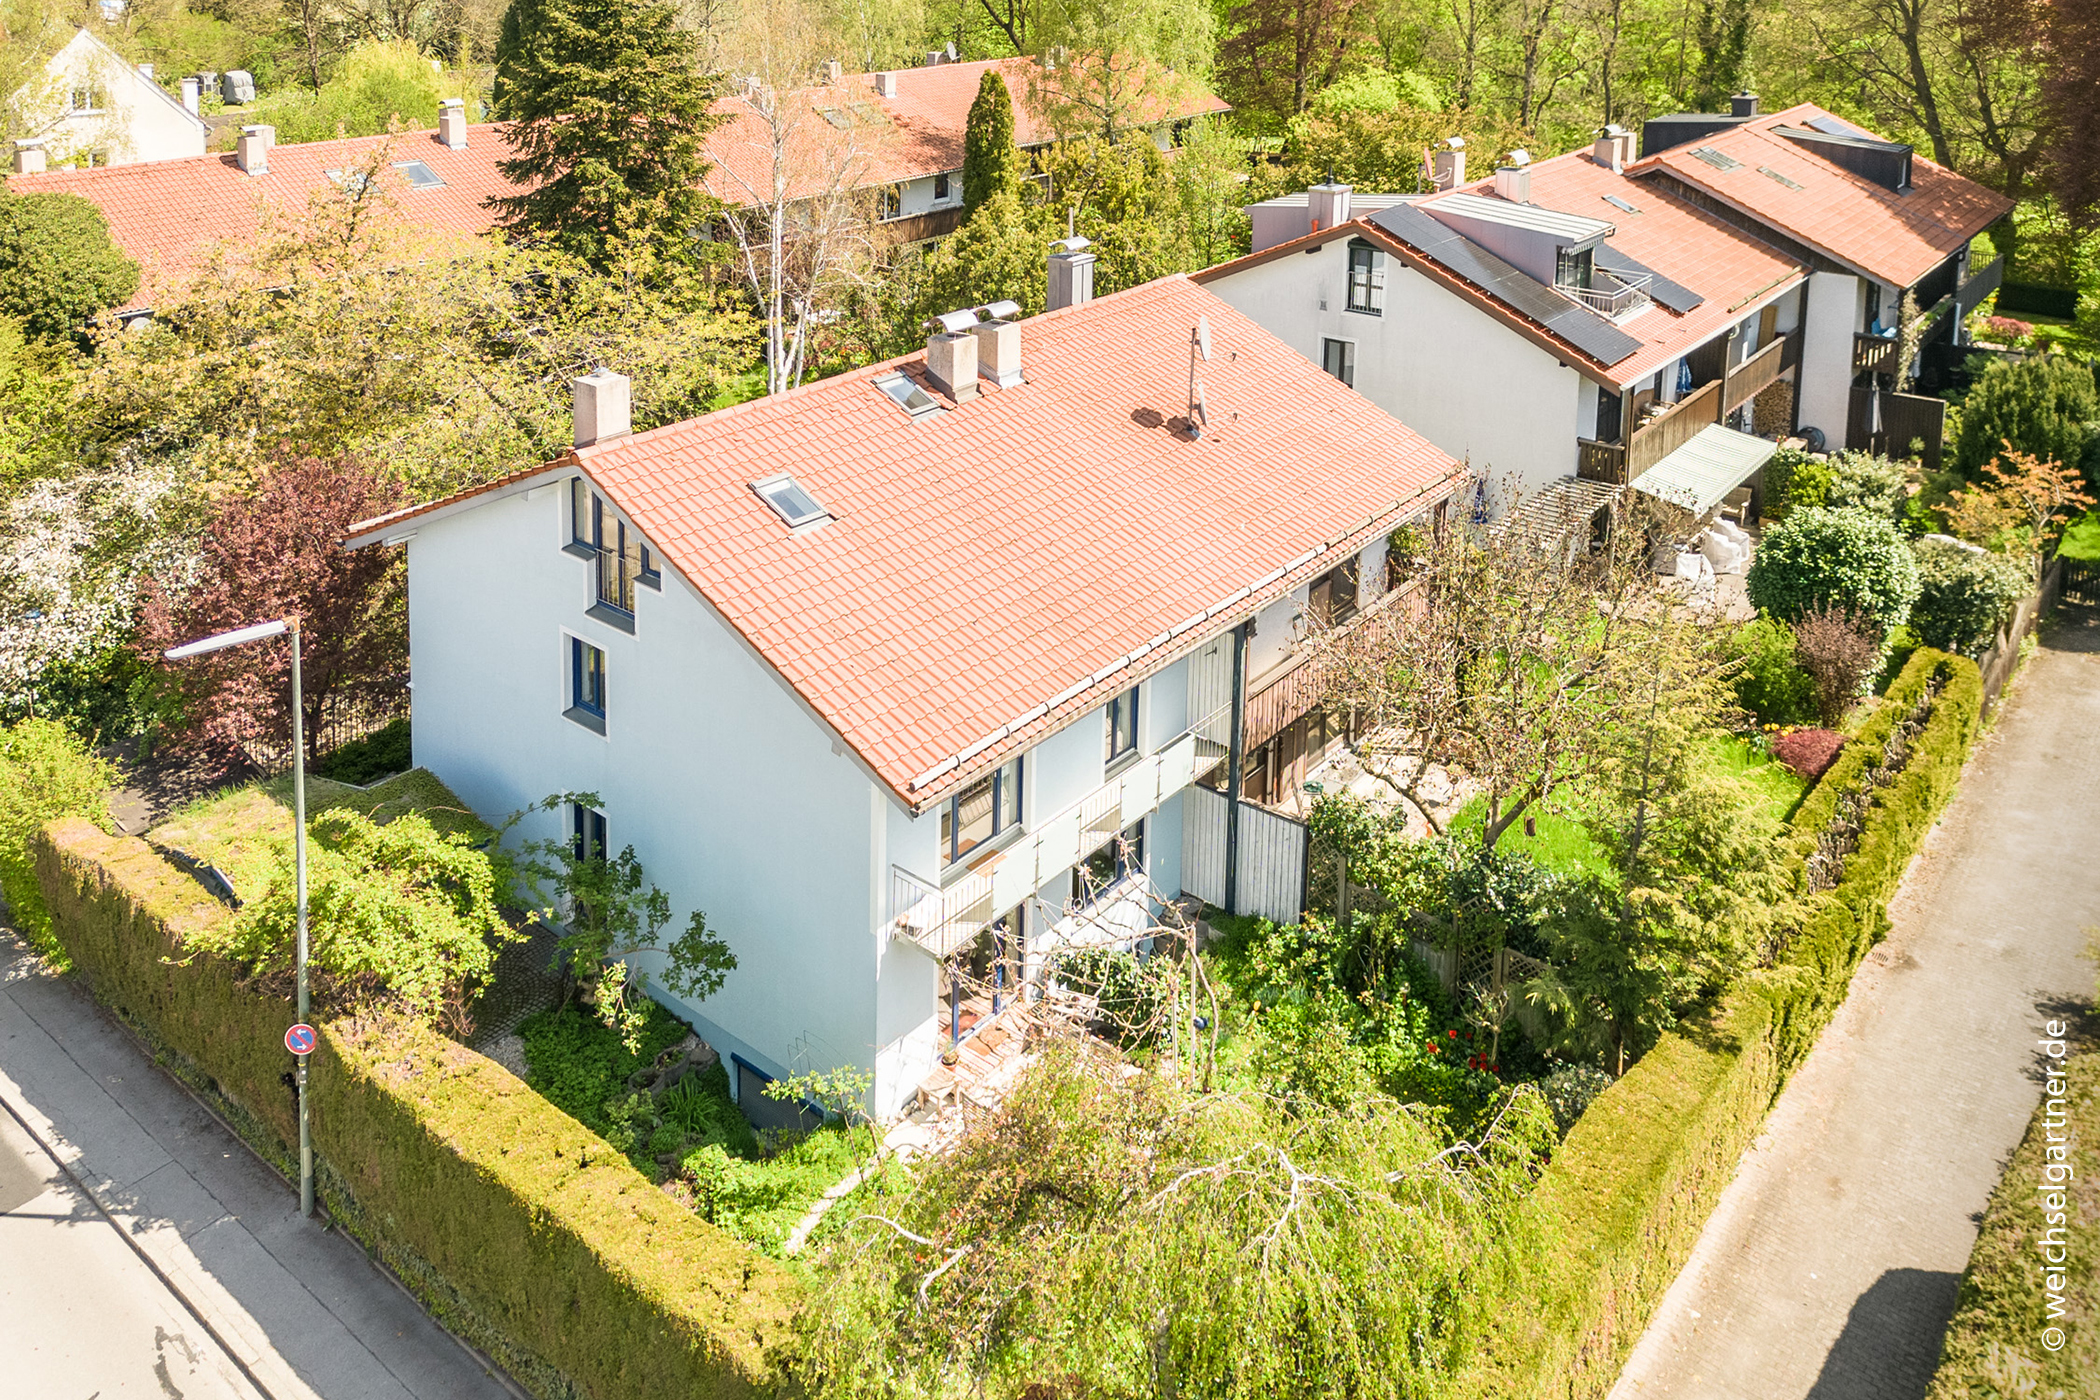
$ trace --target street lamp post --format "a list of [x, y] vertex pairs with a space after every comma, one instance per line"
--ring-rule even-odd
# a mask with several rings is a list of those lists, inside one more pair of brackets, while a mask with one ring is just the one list
[[[297, 617], [275, 620], [214, 635], [167, 650], [163, 655], [172, 662], [251, 642], [288, 634], [291, 640], [292, 725], [296, 904], [296, 999], [299, 1027], [305, 1027], [309, 1013], [308, 946], [308, 873], [306, 851], [305, 770], [303, 747], [303, 694], [301, 672], [301, 634]], [[307, 1084], [310, 1050], [297, 1053], [296, 1085], [300, 1164], [300, 1207], [302, 1215], [311, 1217], [314, 1209], [313, 1164]]]

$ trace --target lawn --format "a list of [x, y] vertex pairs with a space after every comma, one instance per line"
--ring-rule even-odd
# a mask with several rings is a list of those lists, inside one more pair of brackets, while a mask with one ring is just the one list
[[2100, 560], [2100, 511], [2089, 513], [2071, 524], [2064, 534], [2058, 553], [2065, 557], [2085, 561]]

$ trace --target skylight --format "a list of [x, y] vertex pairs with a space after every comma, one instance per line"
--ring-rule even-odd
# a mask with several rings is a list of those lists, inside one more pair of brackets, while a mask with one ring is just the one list
[[828, 518], [830, 513], [789, 475], [783, 474], [751, 484], [751, 489], [769, 505], [788, 527], [793, 528]]
[[1694, 149], [1689, 153], [1694, 157], [1721, 171], [1731, 171], [1741, 168], [1741, 162], [1732, 157], [1713, 148], [1703, 146]]
[[446, 183], [428, 164], [420, 159], [394, 163], [393, 169], [401, 173], [410, 189], [424, 189], [441, 187]]
[[1802, 184], [1766, 166], [1759, 166], [1757, 171], [1785, 187], [1792, 190], [1800, 190], [1804, 188]]
[[875, 381], [876, 387], [915, 420], [932, 413], [940, 408], [939, 402], [903, 373], [894, 373]]
[[853, 124], [853, 119], [848, 113], [837, 108], [829, 107], [821, 107], [816, 109], [819, 115], [837, 129], [850, 129]]
[[366, 178], [363, 172], [338, 169], [327, 169], [324, 173], [327, 178], [346, 191], [354, 195], [362, 193], [366, 183]]
[[1606, 202], [1627, 213], [1640, 213], [1638, 208], [1619, 196], [1606, 194], [1602, 197]]

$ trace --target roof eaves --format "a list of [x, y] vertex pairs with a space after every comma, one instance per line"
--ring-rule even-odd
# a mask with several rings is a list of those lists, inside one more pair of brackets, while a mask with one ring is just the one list
[[402, 527], [411, 521], [424, 521], [492, 500], [535, 488], [565, 472], [579, 469], [577, 455], [573, 450], [543, 464], [504, 475], [426, 503], [406, 507], [350, 525], [338, 539], [339, 548], [349, 552], [399, 536]]

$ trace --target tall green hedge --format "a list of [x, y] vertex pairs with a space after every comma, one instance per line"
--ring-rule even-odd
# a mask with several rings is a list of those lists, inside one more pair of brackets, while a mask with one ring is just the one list
[[[776, 1392], [796, 1292], [788, 1275], [662, 1195], [617, 1152], [491, 1061], [414, 1023], [348, 1018], [323, 1024], [311, 1076], [314, 1135], [330, 1212], [411, 1281], [445, 1322], [492, 1350], [539, 1393], [603, 1400], [752, 1396]], [[58, 937], [97, 996], [208, 1078], [250, 1130], [272, 1136], [281, 1161], [297, 1136], [293, 1100], [278, 1079], [290, 1065], [280, 1039], [291, 1018], [290, 1002], [241, 987], [230, 965], [204, 955], [179, 964], [184, 937], [227, 911], [138, 839], [109, 836], [80, 818], [51, 823], [34, 841], [35, 866]]]
[[1453, 1386], [1453, 1394], [1481, 1399], [1604, 1397], [1666, 1288], [1676, 1275], [1791, 1069], [1804, 1057], [1844, 996], [1861, 957], [1887, 927], [1886, 905], [1923, 837], [1951, 795], [1979, 723], [1983, 686], [1973, 662], [1921, 648], [1890, 688], [1888, 696], [1797, 810], [1789, 839], [1804, 856], [1837, 811], [1838, 802], [1880, 759], [1889, 733], [1938, 676], [1944, 683], [1898, 777], [1874, 794], [1858, 844], [1834, 889], [1812, 896], [1805, 919], [1773, 967], [1748, 974], [1706, 1015], [1668, 1035], [1591, 1106], [1556, 1154], [1531, 1198], [1539, 1237], [1550, 1244], [1521, 1276], [1496, 1282], [1507, 1300], [1496, 1327]]

